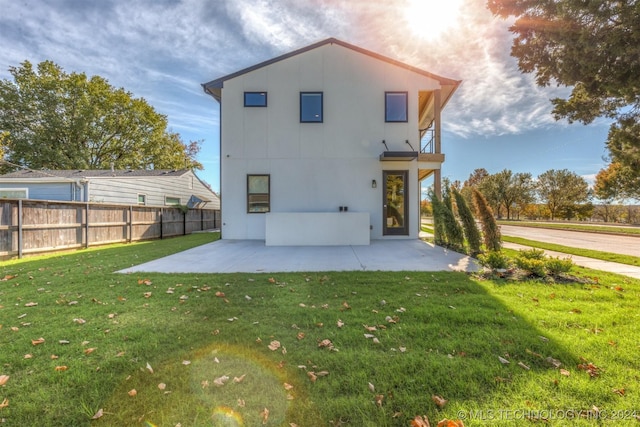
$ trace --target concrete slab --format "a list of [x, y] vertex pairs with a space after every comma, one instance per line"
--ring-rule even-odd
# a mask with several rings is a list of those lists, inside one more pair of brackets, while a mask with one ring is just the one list
[[265, 241], [245, 240], [221, 240], [156, 260], [119, 271], [121, 273], [148, 272], [171, 273], [227, 273], [244, 272], [248, 273], [271, 272], [367, 271], [477, 271], [478, 267], [473, 258], [433, 245], [418, 239], [402, 240], [373, 240], [370, 245], [360, 246], [265, 246]]

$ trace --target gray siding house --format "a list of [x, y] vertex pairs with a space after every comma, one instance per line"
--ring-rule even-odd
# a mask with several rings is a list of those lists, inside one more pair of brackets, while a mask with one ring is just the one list
[[181, 170], [26, 170], [0, 175], [0, 198], [17, 198], [46, 200], [92, 202], [110, 204], [145, 205], [156, 206], [184, 205], [194, 208], [220, 209], [219, 196], [206, 185], [189, 168]]

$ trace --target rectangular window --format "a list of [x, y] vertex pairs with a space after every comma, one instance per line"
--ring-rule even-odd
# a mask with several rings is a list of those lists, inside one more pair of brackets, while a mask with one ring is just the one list
[[247, 213], [261, 213], [270, 212], [270, 175], [247, 175]]
[[138, 205], [146, 205], [146, 195], [142, 194], [138, 194], [137, 199], [138, 197]]
[[6, 188], [4, 189], [0, 189], [0, 198], [7, 199], [28, 199], [28, 188]]
[[244, 107], [267, 107], [267, 92], [244, 92]]
[[385, 92], [385, 122], [408, 122], [408, 92]]
[[175, 197], [165, 196], [165, 205], [180, 205], [181, 200], [179, 197]]
[[300, 122], [305, 123], [323, 123], [323, 92], [300, 92]]

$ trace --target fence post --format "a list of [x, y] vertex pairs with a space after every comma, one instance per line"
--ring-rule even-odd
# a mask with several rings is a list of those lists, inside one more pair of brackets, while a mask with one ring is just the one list
[[19, 198], [18, 203], [18, 219], [17, 217], [18, 223], [18, 257], [22, 259], [23, 253], [23, 200]]
[[85, 207], [85, 222], [84, 226], [85, 232], [85, 248], [88, 248], [89, 246], [89, 206], [90, 208], [89, 202], [86, 202]]
[[164, 209], [162, 208], [160, 208], [160, 239], [163, 239], [163, 213]]
[[187, 233], [187, 215], [189, 211], [190, 210], [185, 210], [187, 211], [183, 211], [183, 235], [186, 235]]
[[200, 231], [203, 231], [204, 229], [204, 209], [200, 209]]
[[128, 226], [128, 240], [127, 238], [128, 243], [131, 243], [132, 241], [132, 225], [133, 219], [132, 221], [133, 215], [133, 207], [131, 204], [129, 207]]

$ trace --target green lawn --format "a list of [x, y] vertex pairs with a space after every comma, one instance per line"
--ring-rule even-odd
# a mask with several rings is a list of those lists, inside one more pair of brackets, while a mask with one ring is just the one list
[[[553, 426], [637, 425], [640, 406], [640, 361], [637, 356], [640, 339], [640, 281], [577, 268], [573, 273], [583, 279], [559, 283], [483, 280], [461, 273], [370, 272], [261, 274], [119, 275], [113, 271], [212, 240], [213, 234], [199, 234], [180, 238], [83, 251], [60, 256], [5, 262], [0, 270], [0, 374], [10, 377], [0, 389], [1, 423], [11, 426], [259, 426], [408, 426], [417, 415], [427, 415], [434, 426], [439, 420], [464, 418], [465, 426], [498, 425], [515, 426], [549, 420]], [[432, 396], [440, 396], [448, 402], [438, 407]]]

